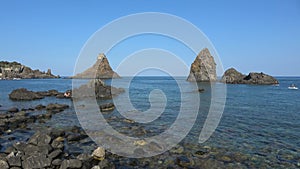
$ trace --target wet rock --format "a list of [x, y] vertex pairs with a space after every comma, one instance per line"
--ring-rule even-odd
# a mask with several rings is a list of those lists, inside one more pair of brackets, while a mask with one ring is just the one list
[[15, 155], [14, 152], [11, 152], [6, 158], [9, 165], [10, 166], [22, 167], [21, 166], [21, 158], [20, 157]]
[[169, 150], [170, 153], [180, 154], [183, 153], [184, 149], [182, 146], [178, 145]]
[[15, 107], [13, 107], [7, 110], [9, 111], [7, 112], [14, 113], [19, 111], [19, 109]]
[[3, 160], [0, 160], [0, 168], [3, 169], [9, 169], [9, 166], [7, 162]]
[[63, 110], [69, 108], [69, 106], [65, 104], [55, 104], [51, 103], [45, 107], [47, 108], [45, 109], [50, 110]]
[[61, 129], [52, 129], [49, 134], [52, 138], [56, 138], [61, 137], [65, 135], [65, 131]]
[[114, 110], [115, 108], [114, 104], [112, 103], [108, 103], [100, 105], [100, 108], [101, 112], [105, 112]]
[[210, 154], [210, 152], [211, 148], [207, 146], [203, 146], [205, 147], [199, 149], [199, 150], [194, 153], [194, 156], [202, 158], [207, 158]]
[[181, 167], [188, 167], [192, 165], [192, 163], [188, 157], [184, 156], [179, 156], [181, 157], [177, 157], [175, 161], [176, 164]]
[[34, 108], [37, 110], [41, 110], [47, 107], [41, 104], [38, 105]]
[[32, 91], [30, 91], [24, 88], [19, 88], [21, 89], [16, 89], [12, 91], [9, 95], [9, 98], [12, 100], [31, 100], [40, 99], [44, 98], [44, 97]]
[[105, 149], [101, 147], [98, 147], [97, 149], [93, 151], [92, 156], [94, 159], [99, 160], [99, 161], [104, 159], [105, 157]]
[[40, 156], [30, 156], [23, 161], [22, 164], [23, 168], [26, 169], [36, 169], [48, 167], [51, 165], [51, 159], [46, 157], [47, 156], [44, 155]]
[[198, 92], [203, 93], [205, 90], [206, 89], [198, 89]]
[[80, 134], [76, 133], [73, 133], [69, 135], [68, 134], [67, 141], [71, 142], [72, 141], [79, 141], [80, 140], [89, 137], [87, 135], [83, 135], [79, 133]]
[[71, 168], [69, 169], [74, 169], [81, 168], [82, 166], [82, 162], [80, 160], [76, 159], [71, 159], [69, 160], [63, 160], [61, 164], [60, 169], [67, 169]]

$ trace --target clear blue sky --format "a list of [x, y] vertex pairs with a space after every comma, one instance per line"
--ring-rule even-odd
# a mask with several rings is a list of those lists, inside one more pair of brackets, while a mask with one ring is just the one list
[[[102, 1], [56, 0], [50, 1], [30, 0], [26, 1], [18, 0], [0, 0], [0, 60], [18, 61], [35, 69], [46, 70], [50, 67], [54, 74], [65, 75], [72, 75], [77, 57], [82, 47], [90, 36], [101, 27], [115, 19], [130, 14], [144, 12], [160, 12], [173, 14], [183, 18], [194, 24], [205, 33], [214, 45], [218, 52], [224, 68], [234, 67], [244, 73], [252, 71], [262, 71], [272, 75], [289, 75], [300, 76], [300, 0], [238, 0], [214, 1], [210, 0], [204, 1], [196, 0], [192, 1], [166, 0], [112, 0]], [[109, 57], [113, 67], [117, 66], [117, 61]], [[192, 64], [193, 58], [186, 60], [187, 64]]]

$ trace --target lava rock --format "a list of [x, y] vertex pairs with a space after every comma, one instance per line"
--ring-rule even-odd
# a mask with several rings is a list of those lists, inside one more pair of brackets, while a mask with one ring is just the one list
[[40, 99], [44, 98], [44, 97], [36, 93], [37, 92], [30, 91], [24, 88], [19, 88], [21, 89], [16, 89], [12, 91], [9, 95], [9, 98], [12, 100], [31, 100]]

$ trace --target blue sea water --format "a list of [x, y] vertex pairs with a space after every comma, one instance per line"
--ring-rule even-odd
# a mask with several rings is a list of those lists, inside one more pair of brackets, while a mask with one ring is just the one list
[[[225, 108], [220, 122], [216, 130], [207, 142], [202, 144], [198, 143], [199, 133], [202, 128], [208, 112], [211, 101], [211, 85], [206, 83], [198, 83], [199, 87], [205, 89], [205, 92], [200, 94], [200, 107], [196, 122], [188, 135], [181, 143], [189, 151], [194, 152], [198, 147], [205, 146], [209, 146], [217, 150], [219, 154], [226, 154], [234, 159], [236, 153], [243, 153], [259, 166], [264, 163], [273, 168], [280, 166], [287, 163], [289, 167], [300, 167], [300, 90], [289, 90], [288, 86], [293, 83], [300, 87], [300, 77], [277, 77], [280, 83], [280, 86], [266, 85], [233, 85], [227, 84], [227, 92]], [[175, 80], [170, 77], [135, 77], [126, 91], [129, 95], [132, 104], [138, 111], [147, 111], [151, 106], [149, 99], [149, 95], [153, 89], [158, 89], [162, 91], [167, 99], [166, 107], [160, 118], [148, 124], [143, 124], [144, 127], [152, 131], [149, 136], [157, 134], [169, 128], [176, 119], [180, 109], [181, 101], [181, 94], [178, 86]], [[62, 103], [72, 106], [72, 101], [65, 99], [58, 99], [54, 97], [45, 98], [41, 100], [29, 101], [11, 101], [8, 96], [11, 91], [18, 88], [25, 88], [35, 91], [41, 91], [53, 89], [63, 92], [72, 88], [72, 79], [32, 79], [28, 80], [0, 80], [0, 113], [6, 111], [9, 107], [27, 108], [34, 107], [39, 104]], [[61, 113], [54, 115], [52, 119], [44, 124], [53, 127], [59, 127], [79, 125], [74, 107]], [[176, 78], [183, 86], [183, 92], [193, 95], [198, 94], [197, 89], [183, 78]], [[15, 136], [20, 137], [16, 141], [26, 139], [31, 133], [17, 133], [16, 131]], [[119, 87], [124, 87], [126, 77], [121, 79], [117, 79], [115, 84]], [[2, 138], [0, 141], [3, 147], [12, 143]], [[108, 116], [121, 116], [117, 109]], [[194, 103], [185, 102], [184, 104], [192, 107]], [[120, 127], [118, 123], [114, 124], [114, 128]], [[112, 80], [107, 80], [106, 83], [110, 84]], [[122, 94], [116, 98], [122, 98]], [[98, 101], [101, 103], [110, 101]], [[224, 85], [222, 84], [213, 84], [216, 85]]]

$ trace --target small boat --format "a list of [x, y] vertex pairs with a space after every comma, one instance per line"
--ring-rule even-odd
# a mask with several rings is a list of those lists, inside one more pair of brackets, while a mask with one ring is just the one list
[[288, 89], [295, 90], [297, 90], [299, 88], [294, 85], [296, 84], [293, 84], [289, 86]]
[[13, 78], [13, 80], [21, 80], [21, 78]]

